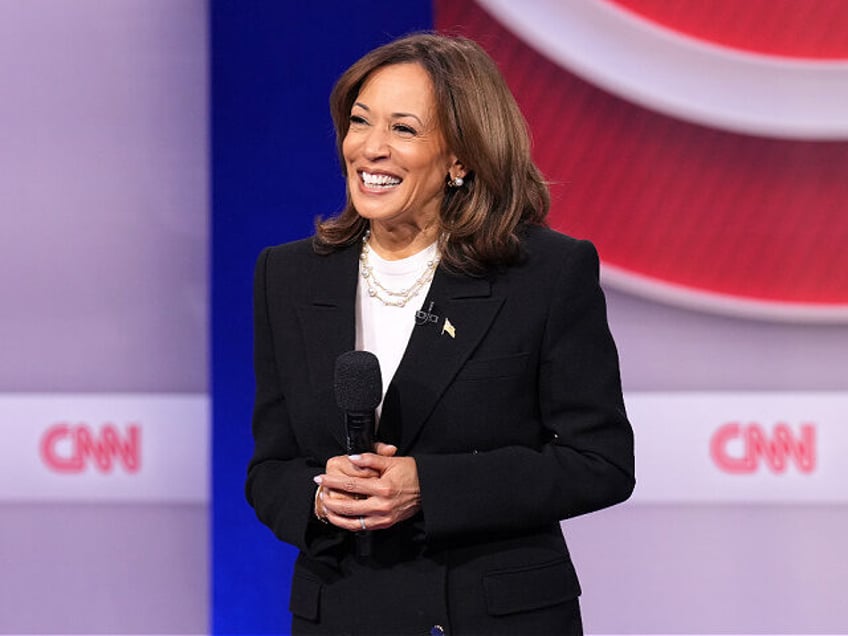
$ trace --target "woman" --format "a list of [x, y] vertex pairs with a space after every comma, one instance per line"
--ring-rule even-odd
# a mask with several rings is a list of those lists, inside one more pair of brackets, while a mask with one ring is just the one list
[[[482, 634], [581, 633], [579, 586], [558, 521], [620, 502], [629, 496], [634, 485], [632, 434], [623, 406], [616, 349], [608, 330], [594, 247], [544, 228], [550, 197], [531, 158], [526, 124], [494, 63], [479, 46], [466, 39], [417, 33], [371, 51], [343, 74], [331, 94], [331, 107], [347, 189], [347, 207], [338, 217], [319, 223], [314, 239], [266, 249], [259, 258], [255, 282], [255, 364], [257, 391], [253, 423], [256, 450], [249, 467], [246, 493], [259, 518], [281, 539], [298, 547], [290, 604], [296, 634]], [[374, 453], [345, 456], [344, 416], [334, 401], [334, 367], [337, 356], [355, 348], [377, 354], [385, 387]], [[371, 556], [357, 555], [355, 534], [364, 530], [372, 534]]]

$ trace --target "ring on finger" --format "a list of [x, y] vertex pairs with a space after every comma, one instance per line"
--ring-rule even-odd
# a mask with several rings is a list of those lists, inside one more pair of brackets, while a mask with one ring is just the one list
[[366, 525], [364, 517], [360, 516], [359, 518], [359, 522], [362, 530], [366, 530]]

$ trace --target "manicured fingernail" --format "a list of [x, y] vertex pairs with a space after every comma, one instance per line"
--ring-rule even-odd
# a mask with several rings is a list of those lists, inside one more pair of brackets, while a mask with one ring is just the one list
[[322, 482], [322, 476], [320, 475], [315, 475], [317, 476], [313, 477], [313, 482], [320, 485]]
[[357, 454], [351, 454], [353, 455], [349, 455], [349, 459], [353, 461], [357, 461], [361, 459], [361, 455]]

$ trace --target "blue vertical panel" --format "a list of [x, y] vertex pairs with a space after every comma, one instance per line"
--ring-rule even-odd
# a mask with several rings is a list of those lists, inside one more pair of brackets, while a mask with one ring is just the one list
[[310, 235], [315, 215], [337, 212], [344, 200], [344, 187], [336, 157], [327, 99], [334, 80], [351, 62], [373, 47], [410, 31], [433, 28], [431, 1], [300, 2], [213, 0], [211, 4], [212, 142], [212, 394], [213, 398], [212, 627], [214, 634], [286, 633], [289, 623], [288, 602], [290, 571], [296, 551], [278, 541], [256, 520], [243, 495], [245, 468], [252, 448], [249, 426], [253, 387], [252, 367], [251, 286], [254, 261], [261, 247]]

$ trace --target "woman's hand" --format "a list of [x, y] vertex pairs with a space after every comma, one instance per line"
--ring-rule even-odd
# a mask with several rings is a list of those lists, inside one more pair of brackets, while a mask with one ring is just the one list
[[327, 462], [326, 473], [315, 478], [319, 488], [316, 504], [316, 514], [338, 527], [352, 531], [385, 529], [412, 516], [420, 510], [420, 491], [415, 460], [411, 457], [394, 457], [397, 450], [394, 446], [378, 443], [375, 448], [375, 453], [334, 457]]
[[[374, 477], [379, 477], [379, 473], [364, 467], [360, 467], [350, 460], [350, 455], [340, 455], [329, 459], [325, 468], [326, 474], [342, 478], [353, 477], [363, 478]], [[362, 498], [361, 495], [351, 494], [343, 490], [333, 490], [326, 488], [316, 478], [315, 483], [319, 483], [315, 499], [315, 515], [327, 524], [328, 520], [328, 512], [325, 508], [323, 502], [332, 498], [340, 499], [349, 498]], [[395, 446], [376, 442], [375, 447], [375, 452], [384, 456], [393, 456], [397, 450]]]

